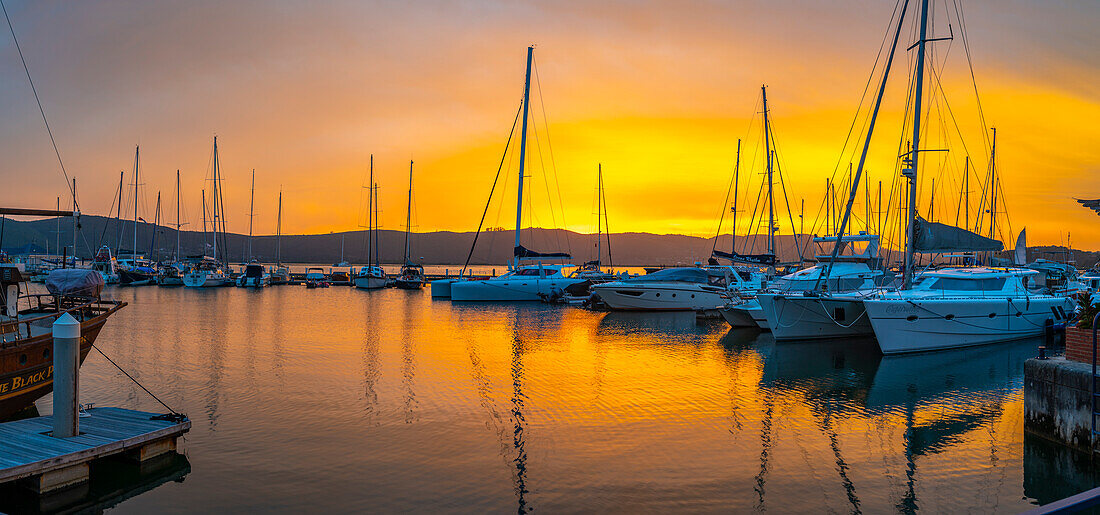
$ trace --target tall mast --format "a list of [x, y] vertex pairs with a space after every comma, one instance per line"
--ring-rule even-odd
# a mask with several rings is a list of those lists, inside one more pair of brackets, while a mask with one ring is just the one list
[[77, 250], [77, 230], [79, 226], [79, 210], [77, 200], [76, 178], [73, 176], [72, 181], [73, 207], [73, 250], [72, 254], [74, 261], [74, 267]]
[[731, 207], [732, 217], [731, 253], [736, 253], [737, 214], [738, 198], [739, 166], [741, 146], [741, 139], [738, 139], [735, 163], [734, 191], [733, 194], [733, 203]]
[[373, 266], [373, 225], [374, 221], [373, 216], [373, 153], [370, 156], [370, 167], [368, 187], [368, 220], [367, 243], [368, 272]]
[[373, 183], [374, 195], [373, 194], [374, 202], [374, 239], [375, 237], [374, 243], [375, 261], [376, 265], [381, 266], [380, 251], [380, 236], [379, 231], [380, 225], [379, 208], [378, 210], [379, 202], [379, 196], [378, 191], [379, 189], [377, 183]]
[[990, 186], [991, 193], [990, 204], [990, 238], [995, 239], [996, 208], [997, 194], [996, 188], [997, 186], [996, 167], [996, 128], [992, 128], [992, 138]]
[[[527, 136], [529, 105], [530, 82], [531, 76], [533, 53], [533, 46], [529, 46], [527, 50], [526, 74], [523, 98], [523, 122], [521, 132], [519, 164], [516, 223], [514, 247], [521, 247], [522, 202], [525, 165], [525, 159]], [[518, 258], [516, 264], [518, 267]]]
[[603, 184], [602, 175], [602, 171], [599, 178], [600, 182], [600, 193], [603, 210], [603, 225], [605, 236], [607, 240], [609, 266], [613, 268], [614, 265], [613, 260], [607, 209], [606, 196], [606, 191]]
[[135, 146], [135, 153], [134, 176], [134, 195], [133, 199], [134, 205], [134, 216], [133, 221], [134, 225], [133, 244], [131, 251], [131, 258], [136, 260], [137, 246], [137, 230], [138, 208], [138, 195], [139, 173], [139, 146]]
[[970, 227], [969, 218], [969, 207], [970, 203], [969, 198], [969, 166], [970, 160], [969, 156], [966, 156], [964, 170], [964, 202], [965, 218], [966, 224], [965, 229], [969, 231]]
[[598, 166], [597, 212], [597, 267], [602, 259], [602, 222], [601, 218], [603, 209], [602, 202], [602, 162]]
[[277, 223], [277, 233], [276, 256], [276, 265], [281, 265], [281, 221], [282, 199], [282, 191], [280, 187], [280, 189], [278, 200]]
[[766, 94], [766, 87], [762, 85], [763, 116], [766, 160], [766, 168], [768, 187], [768, 215], [769, 223], [768, 232], [768, 253], [775, 256], [774, 219], [773, 177], [773, 156], [771, 152], [770, 139], [770, 126], [768, 114]]
[[214, 261], [219, 262], [218, 245], [218, 221], [219, 217], [218, 172], [218, 163], [217, 140], [214, 135], [213, 146], [213, 198], [212, 202], [213, 206], [212, 218], [213, 226], [213, 233], [214, 245], [213, 243]]
[[179, 254], [180, 252], [180, 230], [181, 226], [180, 221], [180, 173], [177, 169], [177, 181], [176, 218], [176, 245], [175, 260], [178, 262], [180, 258]]
[[120, 179], [118, 192], [119, 196], [118, 201], [118, 207], [116, 213], [117, 241], [115, 249], [115, 255], [117, 257], [121, 248], [121, 239], [123, 235], [123, 225], [121, 221], [121, 213], [123, 201], [124, 171], [120, 171]]
[[151, 259], [155, 256], [156, 236], [160, 222], [161, 192], [158, 191], [157, 201], [153, 226], [152, 229], [151, 241], [149, 249], [149, 256]]
[[[826, 270], [824, 274], [819, 274], [818, 281], [824, 276], [826, 290], [832, 267], [843, 245], [842, 238], [850, 216], [853, 204], [858, 192], [859, 180], [863, 172], [871, 140], [887, 82], [908, 4], [908, 0], [903, 3], [890, 51], [884, 66], [883, 75], [877, 94], [857, 169], [853, 178], [850, 194], [841, 223], [836, 229], [836, 239], [831, 257], [826, 266]], [[881, 181], [879, 185], [880, 202], [881, 204]], [[922, 45], [921, 62], [923, 64], [923, 47]], [[926, 7], [929, 0], [922, 0]], [[919, 99], [920, 91], [918, 86], [917, 94]], [[922, 28], [922, 42], [924, 40]]]
[[917, 185], [920, 137], [926, 45], [927, 39], [929, 0], [922, 0], [921, 16], [919, 36], [917, 43], [916, 75], [915, 79], [912, 146], [906, 163], [910, 166], [901, 173], [909, 178], [909, 193], [906, 236], [906, 249], [902, 289], [911, 289], [915, 262], [915, 251], [914, 247], [915, 227], [917, 215]]
[[409, 184], [408, 196], [407, 215], [405, 237], [405, 264], [409, 264], [410, 260], [410, 250], [409, 235], [411, 227], [411, 208], [412, 186], [412, 181], [413, 161], [410, 159]]
[[207, 217], [207, 206], [205, 198], [205, 189], [202, 189], [202, 200], [203, 222], [204, 246], [202, 251], [202, 255], [205, 256], [205, 238], [207, 235], [208, 224]]
[[248, 257], [250, 262], [253, 255], [252, 242], [253, 244], [253, 227], [254, 205], [254, 195], [255, 173], [254, 168], [252, 171], [250, 201], [249, 233], [248, 246]]
[[[55, 238], [56, 236], [56, 241], [55, 252], [61, 252], [60, 239], [60, 222], [61, 217], [59, 215], [57, 218], [57, 224]], [[60, 211], [60, 197], [57, 197], [57, 211]], [[46, 238], [48, 248], [48, 237], [47, 240]], [[75, 254], [75, 247], [74, 249], [74, 256]], [[48, 255], [48, 249], [47, 252]]]

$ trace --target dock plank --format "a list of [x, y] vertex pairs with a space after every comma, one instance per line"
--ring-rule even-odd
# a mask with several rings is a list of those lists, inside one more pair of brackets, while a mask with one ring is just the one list
[[40, 417], [0, 424], [0, 483], [6, 482], [70, 466], [126, 451], [163, 438], [180, 436], [190, 430], [191, 424], [188, 420], [178, 423], [150, 419], [156, 414], [118, 408], [102, 407], [87, 410], [90, 416], [80, 418], [81, 435], [63, 439], [47, 436], [52, 429], [52, 418]]

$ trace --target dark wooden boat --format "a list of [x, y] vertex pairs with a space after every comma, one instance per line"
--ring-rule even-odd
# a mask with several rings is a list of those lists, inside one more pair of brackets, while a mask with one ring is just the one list
[[104, 324], [110, 316], [126, 305], [126, 302], [101, 300], [98, 296], [41, 294], [19, 296], [19, 284], [24, 280], [15, 265], [0, 265], [0, 293], [4, 301], [0, 306], [0, 421], [32, 405], [35, 401], [51, 392], [53, 387], [52, 324], [61, 315], [68, 313], [81, 322], [80, 363], [85, 359]]

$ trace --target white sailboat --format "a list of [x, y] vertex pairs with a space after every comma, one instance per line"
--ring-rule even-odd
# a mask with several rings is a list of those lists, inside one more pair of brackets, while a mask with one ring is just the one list
[[[215, 135], [213, 154], [213, 197], [212, 201], [213, 241], [213, 249], [214, 257], [196, 256], [192, 258], [195, 262], [192, 269], [183, 277], [184, 285], [191, 288], [218, 287], [225, 286], [232, 282], [226, 266], [224, 257], [225, 253], [224, 204], [222, 200], [220, 183], [221, 179], [216, 137]], [[204, 217], [205, 215], [205, 201], [204, 203]]]
[[[986, 252], [989, 260], [993, 251], [1001, 250], [1004, 245], [994, 239], [995, 193], [989, 209], [991, 224], [988, 238], [963, 229], [926, 221], [917, 215], [917, 186], [921, 153], [929, 150], [921, 148], [922, 110], [926, 46], [935, 39], [929, 39], [930, 0], [921, 0], [919, 31], [913, 83], [912, 138], [903, 158], [904, 168], [901, 173], [908, 181], [907, 225], [902, 284], [900, 289], [880, 291], [862, 302], [880, 348], [884, 354], [893, 354], [948, 349], [999, 342], [1041, 335], [1048, 325], [1064, 319], [1075, 303], [1070, 297], [1037, 293], [1027, 289], [1024, 279], [1036, 275], [1037, 271], [1018, 268], [950, 268], [916, 273], [916, 254], [967, 251]], [[991, 154], [991, 171], [995, 170], [995, 131]], [[903, 5], [898, 27], [899, 34], [905, 10]]]
[[[526, 74], [524, 89], [520, 147], [514, 253], [509, 272], [503, 275], [485, 280], [452, 280], [448, 283], [451, 299], [457, 301], [541, 301], [540, 294], [547, 295], [556, 290], [563, 290], [567, 287], [585, 281], [565, 273], [575, 267], [571, 265], [550, 265], [545, 261], [571, 259], [570, 254], [558, 252], [546, 253], [535, 252], [524, 247], [521, 241], [523, 194], [531, 78], [533, 47], [527, 47]], [[535, 263], [524, 266], [523, 262]]]
[[377, 185], [373, 181], [373, 154], [370, 158], [370, 170], [368, 190], [368, 198], [367, 255], [368, 261], [366, 265], [358, 270], [353, 279], [353, 283], [357, 288], [371, 290], [385, 288], [387, 284], [387, 278], [384, 270], [380, 265], [379, 257], [380, 253], [377, 231], [378, 218], [377, 213]]
[[276, 246], [276, 256], [275, 263], [269, 268], [268, 273], [271, 279], [271, 284], [276, 285], [288, 284], [290, 280], [290, 268], [282, 264], [281, 259], [281, 222], [282, 200], [282, 190], [280, 189], [278, 200], [277, 223]]

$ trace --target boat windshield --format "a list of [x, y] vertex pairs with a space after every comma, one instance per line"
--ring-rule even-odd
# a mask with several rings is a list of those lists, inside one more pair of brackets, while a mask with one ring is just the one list
[[710, 276], [705, 270], [698, 268], [673, 268], [660, 270], [649, 274], [627, 279], [622, 282], [642, 282], [657, 281], [678, 282], [701, 283], [706, 284], [710, 282]]
[[1002, 277], [998, 278], [961, 278], [941, 277], [930, 283], [927, 289], [934, 290], [961, 291], [1001, 291], [1005, 284], [1006, 278]]

